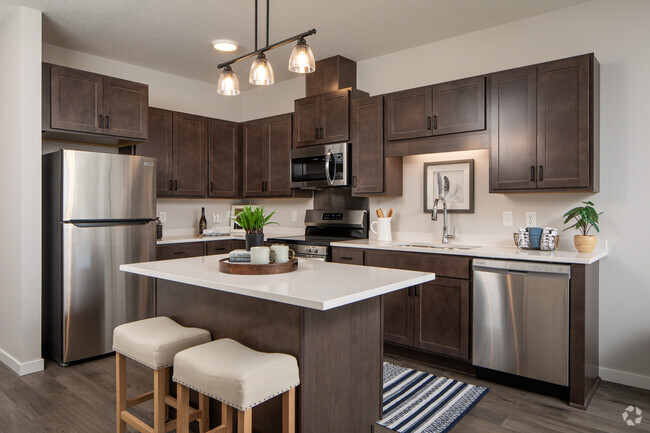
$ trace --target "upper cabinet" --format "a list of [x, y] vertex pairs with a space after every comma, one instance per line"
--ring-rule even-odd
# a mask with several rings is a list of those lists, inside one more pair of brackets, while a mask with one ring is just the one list
[[485, 110], [485, 76], [480, 76], [436, 85], [402, 91], [386, 95], [385, 127], [386, 131], [386, 141], [396, 141], [484, 130], [486, 129]]
[[76, 134], [114, 139], [116, 143], [131, 140], [139, 141], [148, 139], [148, 89], [147, 85], [49, 64], [43, 64], [43, 131], [55, 137], [59, 134]]
[[243, 180], [243, 197], [287, 197], [293, 195], [290, 186], [290, 152], [292, 141], [292, 114], [276, 116], [245, 122], [242, 126]]
[[595, 192], [599, 190], [598, 160], [599, 146], [598, 132], [599, 76], [599, 64], [592, 54], [590, 54], [493, 74], [491, 84], [492, 114], [490, 156], [490, 192], [578, 191]]
[[135, 154], [142, 156], [149, 156], [157, 158], [157, 196], [162, 197], [168, 196], [181, 197], [205, 197], [207, 188], [207, 140], [206, 119], [200, 116], [193, 115], [152, 108], [149, 115], [150, 129], [150, 137], [148, 142], [136, 145]]
[[349, 116], [350, 90], [344, 89], [320, 95], [295, 100], [295, 122], [293, 130], [294, 138], [294, 146], [298, 147], [347, 141], [349, 137]]
[[239, 135], [240, 128], [238, 123], [215, 119], [208, 119], [208, 197], [223, 198], [236, 198], [240, 196], [241, 190], [241, 162], [240, 139]]

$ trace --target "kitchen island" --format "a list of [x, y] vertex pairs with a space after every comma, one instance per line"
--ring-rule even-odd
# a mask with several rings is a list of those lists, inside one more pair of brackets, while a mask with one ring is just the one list
[[[119, 267], [123, 271], [157, 278], [157, 315], [170, 317], [182, 325], [200, 327], [211, 331], [213, 339], [229, 337], [258, 351], [287, 353], [297, 357], [300, 370], [301, 385], [298, 389], [297, 429], [301, 433], [371, 432], [374, 424], [381, 418], [382, 396], [383, 319], [381, 295], [434, 280], [435, 275], [431, 273], [365, 267], [300, 259], [298, 271], [285, 274], [261, 276], [230, 275], [218, 272], [218, 260], [227, 256], [208, 256], [125, 265]], [[253, 409], [254, 432], [269, 433], [281, 431], [280, 398], [274, 398]]]

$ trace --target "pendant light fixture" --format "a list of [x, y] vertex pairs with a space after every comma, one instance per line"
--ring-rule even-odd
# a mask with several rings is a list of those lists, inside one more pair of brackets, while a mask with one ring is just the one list
[[274, 83], [274, 76], [272, 66], [266, 57], [265, 52], [298, 40], [298, 42], [292, 53], [289, 60], [289, 70], [298, 73], [309, 73], [315, 71], [315, 62], [313, 52], [304, 39], [316, 33], [315, 29], [310, 30], [292, 37], [270, 45], [269, 40], [269, 12], [270, 0], [267, 0], [266, 17], [266, 46], [259, 50], [257, 45], [258, 35], [258, 2], [255, 0], [255, 51], [218, 65], [218, 69], [223, 69], [218, 81], [218, 93], [224, 95], [236, 95], [240, 93], [238, 79], [232, 70], [231, 65], [240, 61], [257, 56], [251, 67], [249, 75], [249, 83], [256, 85], [270, 85]]

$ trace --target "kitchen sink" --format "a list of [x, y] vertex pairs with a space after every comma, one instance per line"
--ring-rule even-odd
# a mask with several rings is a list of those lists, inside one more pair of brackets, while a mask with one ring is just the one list
[[404, 242], [401, 243], [392, 243], [393, 246], [409, 247], [414, 248], [428, 248], [444, 250], [468, 250], [480, 247], [475, 245], [455, 244], [430, 244], [422, 243]]

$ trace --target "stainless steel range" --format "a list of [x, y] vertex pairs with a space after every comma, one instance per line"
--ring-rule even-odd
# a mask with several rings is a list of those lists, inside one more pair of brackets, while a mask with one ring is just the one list
[[345, 210], [322, 209], [318, 210], [307, 210], [305, 217], [305, 235], [269, 238], [267, 242], [287, 244], [295, 251], [297, 257], [331, 261], [331, 254], [330, 243], [349, 240], [368, 238], [368, 212], [364, 210]]

